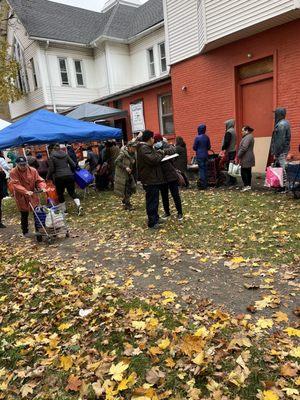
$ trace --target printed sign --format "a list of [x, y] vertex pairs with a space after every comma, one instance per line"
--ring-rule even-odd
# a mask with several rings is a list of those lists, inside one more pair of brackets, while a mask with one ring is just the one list
[[130, 112], [132, 129], [133, 133], [145, 130], [144, 112], [143, 109], [143, 103], [142, 101], [137, 103], [130, 105]]

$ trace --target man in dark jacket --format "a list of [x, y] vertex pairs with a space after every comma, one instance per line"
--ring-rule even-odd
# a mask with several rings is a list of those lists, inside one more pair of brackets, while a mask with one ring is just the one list
[[138, 178], [143, 184], [146, 194], [146, 209], [148, 217], [148, 227], [152, 229], [159, 229], [159, 216], [158, 212], [159, 202], [159, 190], [161, 184], [165, 183], [162, 171], [161, 164], [162, 159], [168, 154], [168, 151], [163, 150], [157, 151], [153, 148], [154, 142], [154, 133], [146, 129], [143, 133], [141, 140], [137, 147], [137, 156]]
[[52, 179], [55, 184], [59, 200], [61, 210], [66, 213], [66, 207], [64, 195], [65, 189], [74, 201], [77, 207], [78, 215], [81, 215], [82, 211], [80, 200], [77, 195], [75, 191], [75, 184], [74, 175], [73, 171], [75, 170], [76, 166], [74, 162], [66, 152], [61, 149], [59, 144], [56, 144], [54, 147], [49, 160], [49, 168], [48, 172], [47, 179]]
[[207, 188], [207, 170], [208, 152], [211, 148], [210, 139], [206, 133], [206, 124], [201, 124], [198, 128], [198, 134], [195, 139], [193, 149], [196, 153], [196, 157], [199, 168], [199, 179], [200, 177], [199, 185], [199, 189], [203, 190]]
[[93, 175], [96, 170], [97, 166], [99, 162], [99, 157], [93, 151], [92, 145], [87, 148], [87, 157], [86, 164], [88, 164], [89, 168], [89, 170]]
[[[227, 162], [228, 160], [228, 164], [234, 160], [235, 160], [236, 156], [236, 151], [237, 137], [235, 127], [235, 120], [233, 119], [229, 119], [231, 120], [225, 121], [225, 133], [222, 146], [222, 151], [225, 151], [226, 157]], [[229, 175], [229, 178], [228, 183], [231, 187], [237, 183], [237, 179], [236, 178]]]
[[283, 168], [283, 182], [285, 189], [287, 185], [286, 162], [287, 156], [290, 150], [291, 134], [291, 129], [290, 124], [288, 120], [286, 120], [286, 108], [277, 108], [275, 111], [275, 125], [271, 145], [271, 153], [275, 159], [275, 163], [279, 165]]
[[72, 145], [71, 144], [67, 144], [66, 146], [68, 155], [69, 155], [72, 160], [75, 164], [77, 167], [78, 163], [78, 159], [76, 155], [76, 153]]

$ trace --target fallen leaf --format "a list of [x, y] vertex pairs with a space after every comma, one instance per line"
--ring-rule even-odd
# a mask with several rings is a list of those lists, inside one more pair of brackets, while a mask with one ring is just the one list
[[80, 391], [80, 388], [82, 384], [82, 382], [78, 377], [74, 375], [70, 375], [68, 380], [68, 384], [66, 388], [64, 389], [67, 391], [73, 391], [77, 392]]

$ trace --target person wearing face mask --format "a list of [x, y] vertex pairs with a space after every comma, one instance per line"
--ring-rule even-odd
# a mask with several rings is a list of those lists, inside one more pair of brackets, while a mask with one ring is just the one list
[[255, 165], [254, 144], [254, 138], [253, 133], [254, 129], [249, 126], [244, 126], [242, 129], [242, 139], [239, 146], [238, 153], [238, 157], [241, 167], [241, 174], [244, 185], [244, 189], [241, 191], [247, 191], [251, 190], [252, 176], [252, 169]]
[[11, 170], [10, 177], [10, 189], [13, 193], [17, 206], [20, 212], [21, 220], [21, 225], [22, 233], [24, 237], [29, 237], [29, 212], [31, 211], [30, 202], [34, 208], [39, 205], [39, 200], [38, 196], [34, 192], [37, 190], [41, 190], [46, 193], [46, 184], [44, 180], [40, 177], [36, 169], [29, 166], [26, 157], [17, 157], [16, 162], [16, 167]]

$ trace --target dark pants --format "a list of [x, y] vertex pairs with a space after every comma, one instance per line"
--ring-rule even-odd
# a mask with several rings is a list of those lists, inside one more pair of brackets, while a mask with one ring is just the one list
[[28, 225], [29, 227], [29, 221], [28, 223], [29, 217], [29, 212], [25, 211], [21, 211], [21, 226], [22, 232], [23, 234], [27, 234], [29, 230]]
[[146, 208], [148, 219], [148, 227], [151, 228], [155, 226], [158, 223], [159, 219], [158, 209], [159, 205], [159, 185], [146, 185], [148, 186], [144, 186], [144, 188], [146, 192]]
[[182, 205], [180, 196], [178, 183], [177, 181], [173, 181], [162, 185], [160, 187], [160, 191], [161, 193], [164, 210], [166, 215], [170, 215], [169, 191], [170, 190], [172, 196], [175, 204], [176, 209], [178, 214], [181, 215], [183, 214], [182, 209]]
[[0, 197], [0, 223], [2, 223], [2, 197]]
[[252, 168], [241, 168], [241, 174], [243, 182], [245, 187], [247, 186], [251, 186], [252, 176]]
[[208, 161], [205, 157], [205, 159], [197, 159], [197, 161], [199, 168], [199, 187], [203, 188], [207, 188], [208, 183], [207, 182], [207, 165]]
[[[232, 186], [237, 184], [237, 178], [233, 177], [229, 175], [228, 174], [229, 179], [228, 177], [228, 185]], [[228, 166], [229, 164], [229, 163], [235, 160], [236, 156], [236, 151], [232, 152], [229, 152], [228, 155]]]
[[66, 189], [68, 193], [72, 199], [78, 198], [75, 192], [75, 182], [73, 176], [66, 176], [64, 177], [59, 177], [55, 179], [55, 184], [58, 196], [59, 202], [59, 203], [63, 203], [65, 202], [64, 193]]

